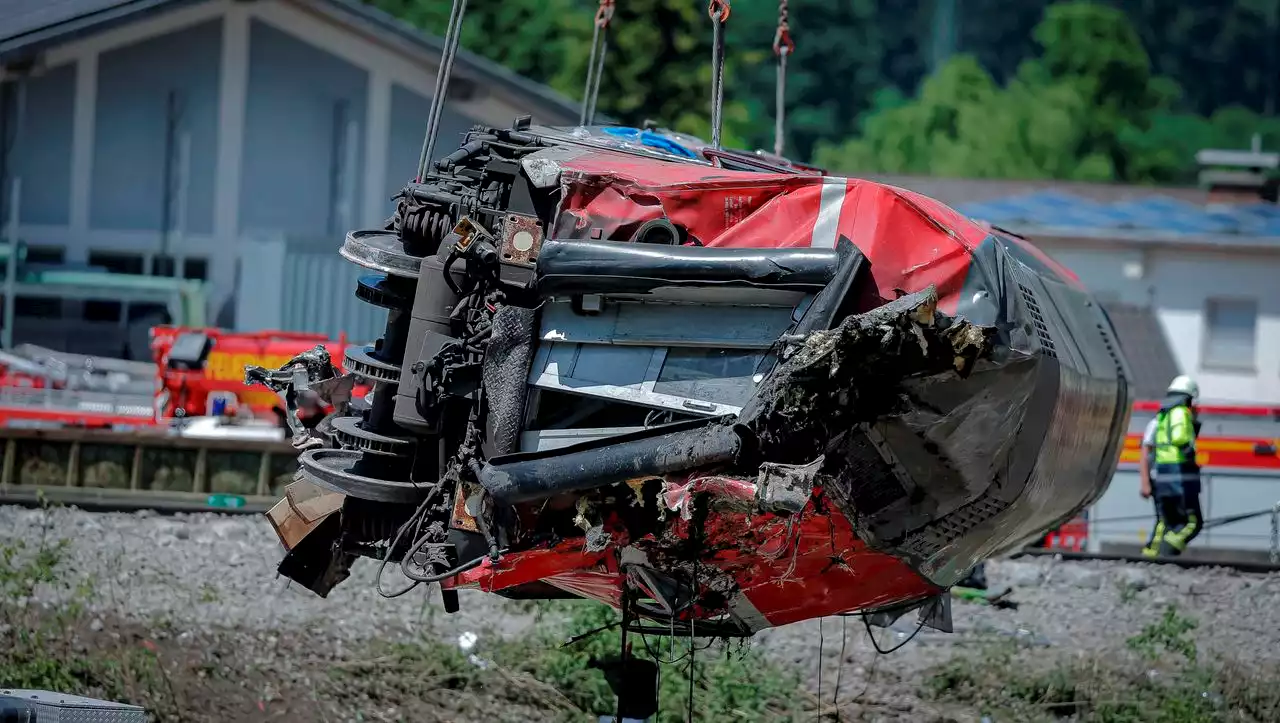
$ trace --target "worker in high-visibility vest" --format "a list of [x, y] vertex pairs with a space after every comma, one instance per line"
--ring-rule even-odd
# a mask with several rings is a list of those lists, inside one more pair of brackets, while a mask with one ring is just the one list
[[1157, 517], [1155, 527], [1143, 551], [1144, 556], [1180, 555], [1201, 530], [1203, 522], [1200, 500], [1200, 471], [1196, 458], [1195, 442], [1201, 427], [1194, 408], [1199, 392], [1197, 382], [1182, 374], [1173, 380], [1156, 416], [1151, 443], [1155, 465], [1154, 480], [1143, 474], [1143, 497], [1153, 497]]

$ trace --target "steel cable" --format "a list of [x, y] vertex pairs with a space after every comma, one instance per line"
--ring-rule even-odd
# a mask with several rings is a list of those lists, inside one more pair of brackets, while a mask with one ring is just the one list
[[722, 148], [722, 114], [724, 95], [724, 28], [731, 11], [729, 0], [710, 0], [708, 12], [713, 24], [712, 63], [711, 140], [712, 146], [718, 150]]
[[585, 126], [593, 124], [596, 111], [598, 97], [608, 45], [608, 29], [614, 14], [615, 0], [601, 0], [594, 19], [594, 29], [590, 56], [588, 62], [586, 85], [584, 91], [579, 125]]
[[795, 46], [790, 33], [788, 0], [780, 0], [778, 25], [773, 44], [773, 50], [778, 59], [775, 104], [775, 132], [774, 151], [775, 155], [782, 156], [784, 148], [786, 80], [788, 58], [794, 52]]
[[418, 165], [417, 179], [420, 183], [425, 179], [428, 165], [433, 154], [454, 59], [460, 39], [462, 21], [466, 10], [467, 0], [454, 0], [441, 58], [441, 63], [438, 69], [434, 96], [429, 114], [426, 133]]

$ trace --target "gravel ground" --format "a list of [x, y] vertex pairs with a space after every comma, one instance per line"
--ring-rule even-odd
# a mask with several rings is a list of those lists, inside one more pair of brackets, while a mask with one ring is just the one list
[[[139, 626], [159, 638], [170, 636], [194, 644], [215, 635], [233, 634], [253, 643], [259, 666], [289, 665], [268, 652], [284, 638], [325, 641], [329, 648], [311, 654], [336, 659], [368, 639], [399, 640], [424, 630], [452, 640], [464, 631], [515, 636], [536, 624], [528, 606], [484, 594], [463, 592], [461, 613], [444, 615], [435, 592], [385, 600], [372, 588], [377, 565], [362, 559], [347, 581], [323, 600], [275, 576], [281, 548], [269, 526], [258, 516], [104, 514], [62, 509], [51, 512], [56, 537], [70, 537], [69, 567], [94, 579], [97, 596], [91, 611], [98, 630], [103, 623]], [[953, 606], [954, 635], [927, 630], [891, 656], [876, 656], [859, 619], [826, 618], [762, 632], [751, 643], [774, 659], [803, 673], [807, 686], [827, 700], [842, 700], [859, 700], [881, 720], [954, 720], [918, 698], [920, 672], [983, 640], [1008, 638], [1064, 656], [1109, 656], [1152, 620], [1152, 612], [1169, 602], [1201, 623], [1194, 636], [1201, 650], [1252, 664], [1280, 664], [1280, 575], [1248, 575], [1225, 569], [1182, 570], [1174, 567], [1101, 562], [1066, 562], [1037, 558], [991, 562], [987, 571], [992, 588], [1013, 587], [1017, 611], [957, 602]], [[37, 539], [44, 511], [0, 506], [0, 537]], [[889, 630], [875, 630], [882, 648], [898, 644], [915, 629], [915, 618], [909, 615]], [[400, 584], [389, 574], [388, 588]]]

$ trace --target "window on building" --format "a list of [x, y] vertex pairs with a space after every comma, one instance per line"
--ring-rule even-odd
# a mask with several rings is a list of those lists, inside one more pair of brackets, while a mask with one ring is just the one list
[[103, 251], [90, 251], [88, 255], [88, 265], [99, 267], [114, 273], [139, 275], [143, 274], [145, 263], [145, 258], [143, 254], [123, 252]]
[[1206, 330], [1203, 354], [1203, 366], [1210, 367], [1242, 369], [1255, 369], [1256, 349], [1257, 301], [1238, 299], [1212, 299], [1207, 302], [1206, 315]]
[[25, 261], [29, 264], [56, 265], [62, 265], [65, 261], [65, 249], [61, 247], [51, 246], [27, 246], [25, 254]]
[[99, 322], [117, 322], [121, 319], [123, 304], [117, 301], [101, 301], [93, 300], [84, 302], [82, 306], [82, 319], [86, 321]]
[[14, 306], [15, 316], [23, 318], [50, 319], [61, 318], [63, 313], [63, 303], [61, 299], [55, 299], [39, 297], [34, 298], [16, 297]]
[[167, 307], [162, 304], [143, 302], [133, 302], [128, 305], [126, 318], [129, 323], [140, 321], [146, 321], [156, 324], [166, 324], [171, 322]]
[[183, 273], [183, 277], [187, 279], [204, 281], [208, 281], [208, 259], [187, 257], [184, 262]]
[[164, 277], [175, 277], [176, 263], [174, 257], [157, 255], [152, 258], [152, 275]]

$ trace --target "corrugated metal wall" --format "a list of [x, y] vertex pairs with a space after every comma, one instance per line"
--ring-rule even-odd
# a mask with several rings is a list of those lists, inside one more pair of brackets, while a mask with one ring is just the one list
[[342, 258], [335, 248], [327, 252], [288, 249], [284, 259], [281, 322], [285, 330], [325, 333], [335, 339], [342, 332], [354, 343], [370, 343], [382, 334], [387, 318], [387, 311], [359, 300], [354, 296], [359, 276], [370, 273]]
[[355, 293], [358, 278], [371, 272], [349, 262], [339, 254], [339, 243], [328, 237], [285, 237], [274, 235], [241, 240], [240, 270], [236, 293], [236, 329], [243, 331], [272, 329], [321, 333], [337, 339], [342, 333], [353, 343], [371, 343], [381, 335], [386, 323], [387, 310], [357, 300]]

